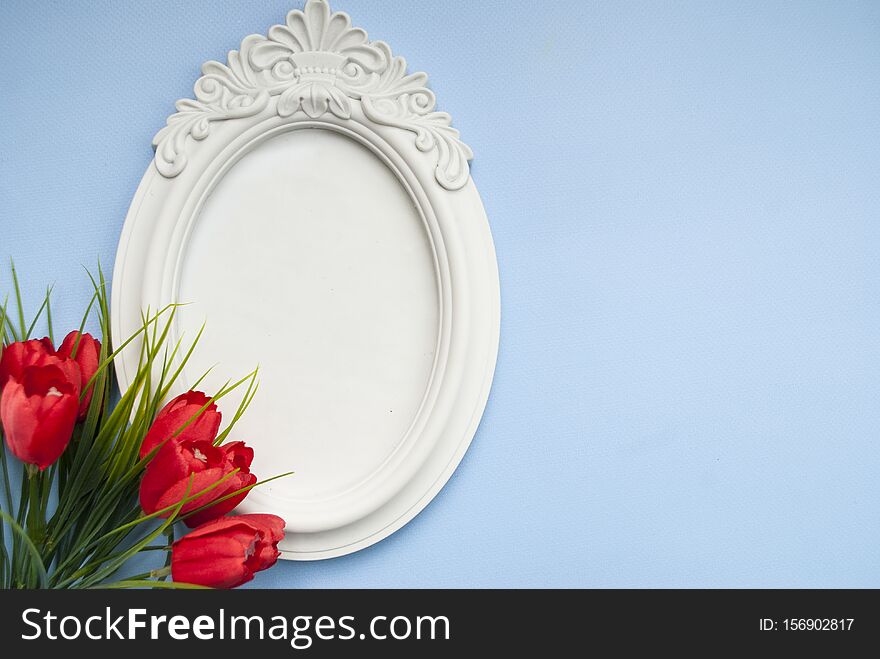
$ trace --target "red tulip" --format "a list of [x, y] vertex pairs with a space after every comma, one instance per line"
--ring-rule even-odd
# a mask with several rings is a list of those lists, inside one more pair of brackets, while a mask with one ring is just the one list
[[[97, 371], [100, 361], [101, 343], [89, 333], [81, 334], [76, 331], [72, 331], [65, 338], [57, 351], [58, 356], [75, 360], [79, 366], [81, 374], [81, 387], [83, 391]], [[90, 386], [80, 402], [78, 417], [80, 421], [85, 420], [92, 397], [94, 387]], [[75, 348], [75, 356], [72, 356]]]
[[[207, 495], [210, 495], [216, 491], [221, 491], [213, 500], [257, 483], [257, 477], [250, 472], [250, 468], [254, 455], [253, 449], [247, 446], [242, 442], [233, 442], [221, 446], [226, 462], [223, 476], [238, 468], [239, 471], [233, 475], [215, 490], [211, 490]], [[224, 515], [230, 512], [244, 500], [249, 491], [245, 491], [230, 497], [204, 510], [194, 514], [187, 518], [184, 523], [191, 528], [198, 526], [203, 523]]]
[[21, 379], [23, 370], [26, 366], [34, 364], [41, 356], [55, 356], [55, 350], [49, 338], [44, 338], [40, 340], [35, 339], [21, 342], [12, 343], [4, 348], [0, 357], [0, 391], [10, 378]]
[[[237, 473], [195, 499], [183, 505], [180, 514], [186, 514], [226, 495], [258, 482], [255, 476], [249, 472], [254, 452], [240, 441], [215, 447], [210, 441], [173, 441], [164, 445], [149, 463], [144, 474], [140, 489], [140, 500], [143, 510], [148, 514], [176, 504], [188, 496], [194, 495], [214, 484], [237, 469]], [[248, 492], [242, 492], [195, 514], [183, 521], [191, 527], [223, 515], [230, 511], [244, 499]]]
[[[213, 402], [205, 408], [203, 412], [199, 413], [207, 404], [210, 398], [200, 391], [188, 391], [172, 400], [160, 411], [143, 441], [140, 450], [141, 459], [162, 443], [173, 437], [175, 442], [195, 441], [212, 442], [216, 437], [221, 421], [221, 414]], [[181, 432], [180, 429], [188, 422], [190, 422]]]
[[194, 584], [215, 588], [234, 588], [251, 580], [256, 572], [266, 569], [274, 565], [280, 555], [276, 545], [284, 536], [284, 520], [274, 515], [252, 514], [220, 518], [199, 527], [173, 544], [171, 566], [173, 581]]
[[14, 455], [24, 462], [36, 465], [41, 470], [54, 463], [63, 452], [70, 440], [77, 417], [80, 389], [80, 377], [79, 367], [74, 361], [42, 354], [31, 360], [33, 364], [24, 366], [20, 372], [20, 378], [9, 376], [0, 396], [0, 416], [7, 444]]

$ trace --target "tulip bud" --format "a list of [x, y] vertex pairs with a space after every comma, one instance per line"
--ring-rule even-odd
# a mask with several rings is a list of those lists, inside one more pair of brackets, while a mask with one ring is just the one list
[[77, 417], [80, 389], [80, 378], [79, 367], [73, 361], [42, 354], [30, 365], [24, 365], [19, 372], [20, 378], [8, 375], [0, 397], [0, 415], [6, 442], [13, 454], [25, 463], [36, 465], [41, 470], [52, 464], [60, 457], [70, 440]]
[[141, 460], [154, 449], [173, 437], [175, 442], [194, 441], [202, 441], [213, 442], [217, 435], [221, 421], [221, 415], [215, 403], [208, 405], [209, 397], [202, 392], [188, 391], [172, 400], [160, 411], [143, 441], [140, 450]]
[[55, 350], [49, 338], [45, 338], [38, 340], [34, 339], [10, 344], [3, 349], [0, 358], [0, 391], [10, 378], [21, 379], [23, 369], [27, 366], [33, 364], [42, 357], [55, 355]]
[[[80, 368], [81, 376], [81, 388], [83, 392], [97, 371], [100, 361], [101, 343], [90, 334], [86, 333], [81, 335], [76, 330], [66, 336], [57, 352], [59, 357], [74, 359]], [[80, 402], [78, 416], [79, 421], [84, 420], [87, 414], [94, 390], [93, 384], [88, 389]]]
[[274, 565], [280, 555], [276, 545], [284, 536], [284, 520], [274, 515], [251, 514], [221, 518], [204, 524], [175, 542], [172, 547], [171, 567], [173, 581], [194, 584], [215, 588], [234, 588], [251, 580], [256, 572], [266, 569]]

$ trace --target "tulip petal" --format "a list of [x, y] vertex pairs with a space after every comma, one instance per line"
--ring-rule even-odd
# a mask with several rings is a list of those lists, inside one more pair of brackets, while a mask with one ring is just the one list
[[174, 543], [172, 550], [172, 576], [175, 581], [193, 583], [218, 588], [232, 588], [251, 580], [255, 572], [272, 567], [280, 555], [276, 544], [283, 536], [284, 520], [276, 516], [255, 514], [220, 518], [202, 525]]
[[[221, 517], [234, 510], [246, 497], [249, 491], [245, 491], [230, 497], [186, 518], [184, 522], [188, 527], [193, 528], [211, 520]], [[252, 474], [243, 474], [239, 473], [229, 479], [228, 487], [220, 486], [217, 490], [223, 489], [222, 494], [212, 498], [219, 498], [237, 490], [254, 485], [257, 481], [257, 477]]]
[[173, 544], [172, 555], [172, 577], [175, 581], [202, 585], [217, 588], [233, 588], [253, 579], [253, 572], [245, 566], [246, 546], [237, 538], [220, 535], [201, 539], [185, 536]]
[[278, 516], [269, 514], [247, 514], [239, 517], [246, 519], [247, 522], [253, 526], [268, 531], [267, 537], [276, 542], [284, 538], [284, 531], [286, 524], [285, 520]]
[[[101, 343], [90, 334], [86, 333], [81, 335], [78, 331], [72, 331], [66, 336], [57, 352], [58, 356], [69, 359], [73, 359], [79, 367], [81, 376], [81, 388], [85, 388], [98, 369], [100, 361]], [[79, 420], [83, 420], [87, 414], [93, 393], [93, 385], [81, 399], [79, 409]], [[77, 351], [73, 358], [74, 349]]]
[[175, 442], [192, 441], [207, 441], [213, 443], [219, 429], [222, 417], [215, 403], [209, 403], [210, 398], [202, 392], [188, 391], [169, 402], [158, 414], [142, 443], [139, 457], [144, 458], [159, 445], [173, 437]]
[[[211, 468], [169, 484], [156, 498], [151, 510], [144, 508], [145, 512], [153, 512], [176, 504], [186, 497], [195, 495], [213, 485], [223, 477], [223, 471], [219, 468]], [[205, 505], [219, 496], [225, 491], [225, 483], [206, 492], [200, 496], [184, 505], [181, 511], [181, 515]]]
[[[41, 470], [53, 464], [64, 451], [72, 435], [78, 408], [78, 382], [72, 383], [58, 380], [59, 369], [53, 366], [43, 367], [27, 367], [22, 374], [34, 392], [29, 396], [28, 385], [11, 378], [7, 383], [0, 397], [0, 416], [6, 441], [12, 453], [24, 462], [38, 466]], [[58, 385], [51, 394], [39, 388], [48, 382]]]
[[55, 356], [55, 350], [49, 337], [38, 340], [34, 339], [26, 341], [12, 343], [4, 348], [0, 357], [0, 391], [10, 378], [21, 379], [22, 373], [25, 367], [32, 365], [42, 356]]

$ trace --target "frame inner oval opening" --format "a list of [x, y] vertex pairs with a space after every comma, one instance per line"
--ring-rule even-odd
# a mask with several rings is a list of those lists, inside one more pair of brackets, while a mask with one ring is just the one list
[[[367, 147], [335, 131], [311, 128], [290, 131], [270, 138], [243, 156], [220, 180], [206, 200], [188, 238], [180, 266], [178, 300], [191, 303], [179, 311], [178, 332], [192, 338], [206, 321], [206, 330], [184, 373], [191, 383], [216, 362], [217, 366], [200, 386], [210, 393], [224, 384], [222, 377], [248, 373], [259, 365], [260, 390], [230, 438], [244, 440], [256, 450], [252, 470], [260, 479], [291, 470], [295, 475], [268, 484], [261, 491], [284, 500], [310, 502], [332, 499], [354, 488], [382, 466], [406, 436], [423, 403], [434, 367], [441, 311], [434, 252], [419, 209], [396, 175]], [[244, 388], [220, 402], [225, 422], [232, 418]]]

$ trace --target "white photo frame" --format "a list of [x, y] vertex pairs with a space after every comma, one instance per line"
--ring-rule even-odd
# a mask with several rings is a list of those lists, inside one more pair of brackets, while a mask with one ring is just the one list
[[[236, 428], [236, 436], [256, 449], [254, 471], [261, 479], [291, 468], [296, 474], [252, 491], [239, 510], [276, 513], [287, 520], [287, 536], [279, 547], [288, 560], [314, 560], [344, 555], [371, 545], [402, 527], [429, 503], [453, 473], [472, 440], [487, 401], [498, 350], [500, 307], [498, 271], [488, 220], [467, 164], [472, 155], [445, 113], [437, 112], [425, 73], [406, 73], [406, 62], [381, 41], [372, 42], [343, 12], [332, 13], [325, 0], [310, 0], [263, 36], [247, 36], [225, 64], [207, 61], [195, 86], [195, 100], [183, 100], [153, 141], [157, 152], [133, 199], [119, 244], [112, 286], [112, 332], [116, 342], [138, 330], [142, 311], [175, 302], [193, 302], [178, 313], [170, 339], [191, 335], [206, 320], [207, 328], [194, 359], [221, 360], [219, 371], [228, 376], [261, 364], [262, 386], [254, 404]], [[116, 364], [120, 385], [127, 388], [137, 365], [137, 350], [128, 350]], [[182, 390], [210, 363], [195, 362], [183, 372]]]

